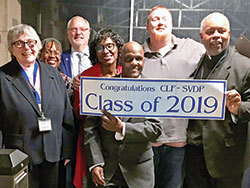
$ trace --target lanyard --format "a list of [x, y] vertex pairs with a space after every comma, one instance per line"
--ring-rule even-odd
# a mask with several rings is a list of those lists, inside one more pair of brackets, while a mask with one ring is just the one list
[[35, 88], [34, 87], [36, 82], [36, 78], [38, 70], [38, 64], [36, 60], [35, 63], [33, 74], [33, 85], [31, 84], [27, 74], [26, 73], [23, 68], [19, 65], [21, 69], [21, 72], [24, 78], [25, 78], [32, 90], [36, 100], [38, 104], [41, 104], [41, 100], [39, 95]]

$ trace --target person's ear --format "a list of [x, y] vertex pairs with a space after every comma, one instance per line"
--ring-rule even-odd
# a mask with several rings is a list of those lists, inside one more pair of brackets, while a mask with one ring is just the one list
[[203, 36], [201, 32], [200, 35], [200, 42], [202, 42]]

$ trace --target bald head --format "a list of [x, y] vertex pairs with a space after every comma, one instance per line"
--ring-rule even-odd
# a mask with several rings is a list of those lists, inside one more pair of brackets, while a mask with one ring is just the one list
[[122, 48], [121, 52], [121, 56], [124, 55], [129, 52], [139, 51], [143, 56], [144, 54], [144, 52], [142, 47], [139, 43], [133, 41], [125, 43], [123, 47]]
[[145, 62], [144, 56], [144, 52], [142, 46], [136, 42], [132, 41], [133, 42], [129, 42], [124, 45], [121, 52], [120, 61], [119, 61], [122, 66], [122, 77], [132, 78], [136, 78], [140, 76]]

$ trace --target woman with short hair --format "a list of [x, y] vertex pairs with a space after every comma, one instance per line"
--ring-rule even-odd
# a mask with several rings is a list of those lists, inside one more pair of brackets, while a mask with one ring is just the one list
[[37, 59], [39, 51], [42, 47], [41, 42], [35, 30], [29, 25], [21, 24], [12, 27], [8, 32], [8, 48], [12, 56], [12, 60], [0, 68], [0, 131], [2, 131], [4, 148], [13, 149], [18, 149], [26, 153], [29, 157], [29, 188], [56, 188], [58, 183], [58, 163], [61, 158], [69, 159], [71, 154], [69, 147], [65, 148], [62, 143], [62, 132], [67, 129], [70, 130], [73, 126], [73, 117], [70, 103], [66, 91], [64, 82], [59, 72], [51, 66], [41, 62]]

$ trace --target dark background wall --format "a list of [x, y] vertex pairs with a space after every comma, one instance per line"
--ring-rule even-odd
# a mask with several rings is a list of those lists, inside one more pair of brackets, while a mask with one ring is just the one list
[[[118, 32], [123, 37], [125, 41], [129, 41], [130, 27], [130, 20], [131, 0], [21, 0], [22, 12], [22, 23], [26, 23], [31, 25], [36, 28], [42, 39], [46, 37], [53, 36], [59, 39], [62, 43], [65, 50], [69, 47], [66, 34], [66, 22], [74, 15], [80, 15], [88, 19], [93, 29], [98, 30], [101, 28], [111, 28]], [[212, 12], [216, 11], [224, 13], [229, 18], [231, 25], [231, 44], [233, 45], [242, 32], [250, 39], [250, 0], [134, 0], [133, 31], [132, 39], [141, 43], [147, 38], [146, 25], [147, 16], [150, 9], [156, 5], [163, 5], [169, 8], [172, 14], [174, 24], [173, 33], [179, 37], [189, 37], [199, 41], [199, 29], [200, 21], [207, 15]]]

